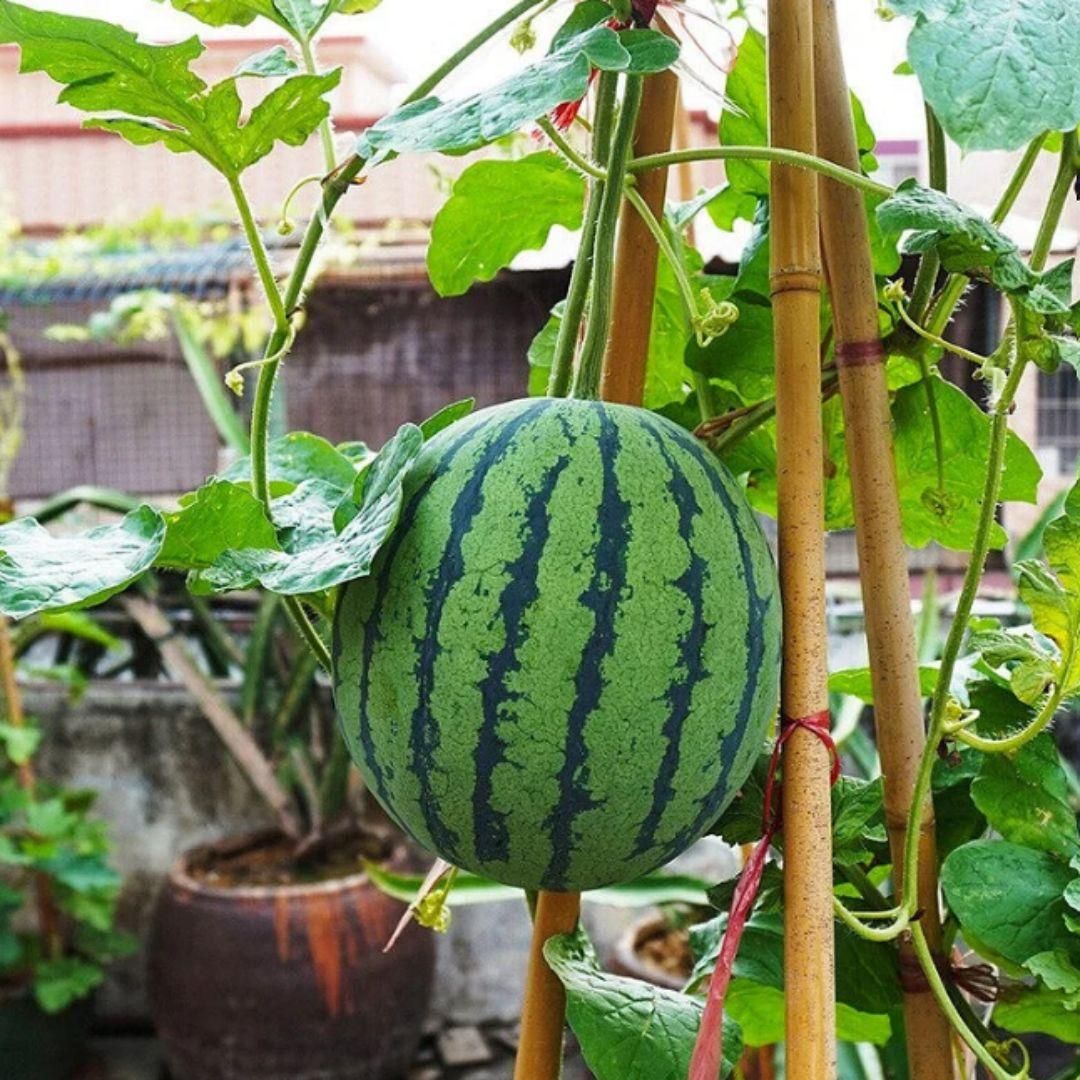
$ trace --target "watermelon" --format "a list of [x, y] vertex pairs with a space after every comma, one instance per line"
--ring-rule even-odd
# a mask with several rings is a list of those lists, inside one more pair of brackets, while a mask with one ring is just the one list
[[778, 587], [770, 549], [738, 484], [714, 457], [678, 426], [644, 409], [582, 400], [530, 399], [483, 409], [441, 431], [425, 445], [406, 482], [400, 521], [366, 577], [347, 584], [336, 612], [333, 647], [335, 696], [341, 729], [370, 789], [396, 822], [423, 846], [459, 866], [526, 889], [584, 890], [634, 878], [673, 858], [709, 828], [749, 774], [777, 706], [780, 630]]

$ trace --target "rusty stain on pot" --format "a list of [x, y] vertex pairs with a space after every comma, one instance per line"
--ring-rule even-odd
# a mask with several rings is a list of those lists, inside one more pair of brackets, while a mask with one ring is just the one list
[[351, 935], [340, 896], [333, 894], [309, 896], [304, 902], [307, 936], [315, 978], [330, 1016], [335, 1018], [341, 1015], [343, 1009], [351, 1013], [353, 1004], [347, 990], [343, 989], [343, 966], [347, 960], [347, 954], [351, 952], [355, 967], [356, 943], [352, 941], [350, 950], [349, 941]]

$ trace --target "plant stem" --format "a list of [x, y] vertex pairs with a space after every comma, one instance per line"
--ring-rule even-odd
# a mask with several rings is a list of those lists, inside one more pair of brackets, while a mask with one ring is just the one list
[[[591, 283], [597, 232], [603, 198], [604, 184], [603, 180], [594, 180], [589, 187], [588, 202], [577, 256], [575, 260], [555, 347], [548, 391], [549, 396], [562, 397], [567, 394], [573, 376], [574, 358]], [[601, 74], [597, 89], [595, 120], [592, 138], [592, 152], [595, 159], [606, 159], [610, 149], [610, 129], [613, 118], [617, 78], [614, 73]]]
[[[326, 172], [331, 174], [337, 166], [334, 147], [332, 122], [328, 114], [319, 125], [319, 132]], [[305, 33], [297, 38], [306, 72], [311, 75], [318, 74], [311, 41]]]
[[[931, 300], [941, 264], [937, 249], [923, 253], [921, 257], [911, 299], [912, 316], [909, 320], [901, 302], [900, 313], [905, 322], [924, 338], [933, 339], [921, 327]], [[937, 479], [939, 491], [945, 488], [944, 440], [936, 390], [932, 377], [933, 369], [926, 349], [918, 349], [917, 353], [934, 441]], [[929, 177], [931, 187], [944, 193], [947, 189], [947, 156], [944, 132], [932, 108], [926, 103], [925, 112], [928, 139]]]
[[622, 200], [622, 183], [630, 153], [633, 134], [642, 93], [642, 76], [628, 76], [625, 80], [624, 94], [619, 116], [612, 138], [607, 170], [608, 178], [603, 187], [593, 258], [592, 295], [585, 339], [574, 380], [572, 393], [574, 397], [595, 398], [598, 392], [604, 351], [609, 331], [614, 263], [614, 252], [619, 212]]
[[1057, 170], [1046, 209], [1033, 245], [1029, 264], [1033, 270], [1040, 271], [1044, 269], [1051, 250], [1053, 237], [1059, 223], [1067, 199], [1077, 174], [1076, 158], [1077, 146], [1077, 132], [1073, 130], [1062, 134], [1062, 147]]
[[[1052, 722], [1065, 697], [1063, 689], [1059, 687], [1052, 691], [1034, 718], [1020, 730], [1010, 735], [997, 738], [984, 738], [964, 728], [946, 729], [960, 741], [984, 753], [1010, 753], [1016, 751], [1036, 737]], [[1063, 661], [1062, 666], [1066, 671], [1071, 666], [1072, 658], [1075, 653], [1075, 646], [1070, 652], [1070, 656]]]
[[1016, 1075], [1003, 1067], [970, 1029], [957, 1009], [939, 972], [922, 929], [917, 923], [913, 923], [911, 929], [912, 942], [917, 956], [935, 999], [952, 1026], [960, 1035], [992, 1077], [998, 1080], [1021, 1080], [1029, 1074], [1026, 1068]]
[[[990, 217], [991, 223], [997, 226], [1002, 224], [1015, 203], [1037, 160], [1048, 133], [1043, 133], [1035, 138], [1027, 147]], [[927, 328], [940, 335], [947, 326], [969, 280], [964, 274], [955, 273], [950, 276], [934, 304]]]
[[542, 117], [537, 122], [539, 128], [563, 157], [578, 171], [588, 178], [600, 181], [606, 180], [606, 172], [588, 160], [585, 156], [578, 152], [548, 118]]
[[710, 160], [741, 160], [766, 161], [812, 171], [875, 196], [887, 197], [893, 194], [894, 188], [871, 179], [853, 170], [840, 166], [809, 153], [778, 147], [746, 146], [721, 146], [678, 150], [636, 158], [628, 164], [628, 171], [632, 174], [654, 168]]
[[288, 328], [288, 315], [282, 299], [282, 295], [272, 269], [266, 247], [246, 194], [239, 177], [229, 177], [229, 185], [262, 287], [268, 305], [273, 316], [275, 329], [283, 334]]

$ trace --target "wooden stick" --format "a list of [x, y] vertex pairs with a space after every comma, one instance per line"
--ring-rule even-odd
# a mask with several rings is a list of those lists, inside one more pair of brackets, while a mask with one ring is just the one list
[[301, 836], [301, 826], [294, 813], [288, 792], [281, 786], [272, 767], [243, 723], [194, 663], [180, 638], [175, 636], [172, 625], [159, 606], [149, 600], [129, 595], [122, 600], [124, 608], [156, 646], [170, 674], [190, 692], [203, 714], [253, 787], [275, 813], [278, 823], [285, 835], [294, 840]]
[[[902, 534], [884, 357], [879, 330], [876, 290], [863, 196], [858, 192], [823, 178], [820, 182], [822, 234], [829, 287], [832, 295], [837, 358], [854, 503], [857, 543], [874, 699], [878, 749], [882, 762], [885, 812], [899, 893], [907, 817], [925, 739], [906, 551]], [[837, 164], [858, 169], [859, 161], [844, 69], [834, 0], [814, 0], [816, 73], [819, 154]], [[905, 993], [904, 1008], [909, 1065], [912, 1080], [948, 1080], [954, 1073], [950, 1026], [928, 991]], [[933, 806], [927, 800], [921, 819], [919, 890], [921, 923], [932, 949], [941, 947]], [[908, 942], [900, 942], [914, 971], [917, 963]]]
[[[650, 339], [658, 259], [657, 244], [638, 212], [625, 201], [620, 216], [617, 254], [614, 274], [612, 311], [617, 315], [612, 320], [603, 362], [601, 395], [604, 400], [640, 406], [643, 398], [647, 356]], [[677, 77], [668, 70], [646, 80], [633, 145], [634, 157], [663, 152], [670, 149], [679, 87]], [[638, 191], [655, 217], [662, 220], [667, 182], [667, 168], [642, 172], [637, 179]]]
[[[820, 400], [819, 317], [821, 281], [816, 181], [809, 173], [773, 164], [771, 171], [771, 291], [773, 296], [777, 399], [779, 569], [783, 606], [784, 643], [781, 708], [785, 718], [810, 718], [828, 708], [823, 493], [823, 439]], [[797, 728], [786, 743], [783, 755], [786, 1045], [788, 1074], [801, 1080], [831, 1080], [835, 1075], [835, 1014], [831, 839], [830, 756], [824, 743], [807, 730]], [[771, 145], [812, 153], [816, 150], [812, 0], [771, 0], [768, 20]]]
[[565, 1008], [565, 992], [561, 982], [549, 968], [543, 955], [543, 946], [551, 936], [572, 932], [576, 928], [580, 911], [580, 894], [540, 891], [537, 896], [525, 994], [521, 1016], [521, 1036], [515, 1064], [514, 1080], [557, 1080], [561, 1073]]

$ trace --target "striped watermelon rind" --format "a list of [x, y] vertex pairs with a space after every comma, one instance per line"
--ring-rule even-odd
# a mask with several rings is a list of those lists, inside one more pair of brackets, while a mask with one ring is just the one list
[[335, 693], [341, 729], [368, 785], [393, 819], [419, 843], [455, 864], [525, 889], [584, 890], [634, 878], [673, 858], [709, 828], [747, 777], [776, 711], [781, 620], [775, 569], [766, 540], [739, 486], [721, 464], [682, 429], [653, 413], [625, 406], [561, 399], [530, 399], [484, 409], [450, 426], [425, 445], [407, 481], [401, 519], [368, 576], [345, 587], [333, 627]]

